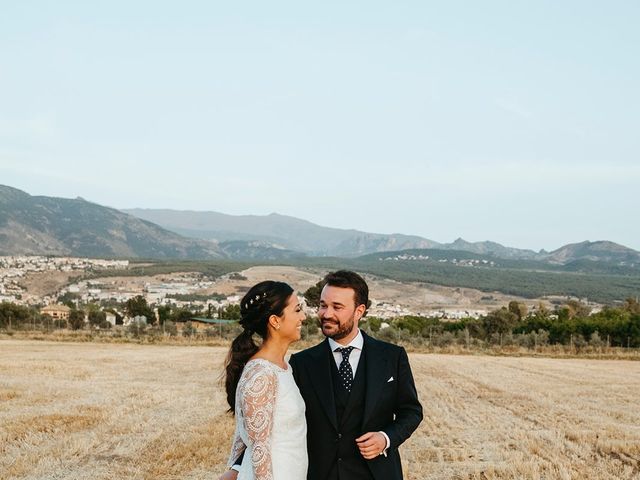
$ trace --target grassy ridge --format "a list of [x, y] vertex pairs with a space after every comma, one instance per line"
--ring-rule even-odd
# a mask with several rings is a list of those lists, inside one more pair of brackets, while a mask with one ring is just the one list
[[530, 298], [552, 295], [564, 295], [584, 298], [603, 303], [611, 303], [640, 295], [640, 276], [629, 276], [537, 271], [482, 267], [465, 267], [448, 264], [436, 264], [422, 265], [416, 261], [370, 262], [355, 261], [353, 266], [356, 270], [402, 281], [412, 281], [432, 283], [445, 286], [466, 287], [488, 292], [495, 291]]
[[174, 273], [179, 272], [199, 272], [214, 278], [229, 273], [246, 269], [252, 266], [258, 265], [261, 263], [221, 260], [202, 261], [188, 260], [170, 260], [166, 261], [152, 260], [145, 261], [135, 260], [130, 265], [129, 269], [114, 269], [102, 270], [98, 269], [88, 274], [85, 278], [131, 276], [149, 276]]
[[476, 255], [466, 252], [450, 252], [449, 258], [465, 259], [490, 258], [496, 262], [497, 266], [462, 266], [436, 261], [444, 257], [435, 257], [429, 261], [396, 260], [392, 261], [380, 261], [379, 257], [390, 256], [386, 253], [350, 259], [331, 257], [301, 258], [282, 261], [233, 261], [221, 260], [199, 261], [153, 261], [132, 264], [130, 269], [92, 272], [91, 277], [108, 276], [142, 276], [183, 271], [200, 272], [208, 276], [215, 277], [259, 265], [283, 265], [331, 270], [344, 268], [405, 282], [421, 282], [453, 287], [466, 287], [488, 292], [496, 291], [528, 298], [533, 298], [549, 295], [567, 295], [603, 303], [612, 303], [640, 295], [640, 274], [630, 274], [626, 269], [624, 274], [598, 273], [582, 273], [562, 270], [563, 266], [547, 266], [543, 270], [541, 262], [498, 260], [493, 257]]

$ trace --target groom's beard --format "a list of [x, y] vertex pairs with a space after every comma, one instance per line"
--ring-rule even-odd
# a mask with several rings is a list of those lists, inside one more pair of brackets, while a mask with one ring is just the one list
[[355, 312], [354, 315], [344, 323], [341, 325], [337, 319], [324, 318], [320, 319], [322, 332], [326, 337], [331, 338], [336, 341], [346, 337], [354, 330], [354, 324]]

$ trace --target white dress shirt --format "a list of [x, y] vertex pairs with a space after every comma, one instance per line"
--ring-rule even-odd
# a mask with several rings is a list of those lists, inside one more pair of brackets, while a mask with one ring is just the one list
[[330, 348], [332, 352], [338, 369], [342, 360], [342, 353], [336, 349], [352, 346], [350, 347], [354, 347], [349, 356], [349, 362], [351, 366], [354, 379], [355, 377], [364, 344], [364, 339], [360, 330], [358, 328], [358, 334], [349, 344], [343, 345], [330, 338], [328, 338]]

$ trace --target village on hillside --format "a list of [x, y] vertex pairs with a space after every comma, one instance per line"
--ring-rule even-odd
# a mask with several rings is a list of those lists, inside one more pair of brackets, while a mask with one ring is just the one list
[[[197, 272], [177, 273], [144, 277], [109, 277], [83, 279], [84, 275], [93, 271], [126, 270], [130, 266], [129, 261], [66, 257], [28, 256], [1, 256], [0, 261], [0, 301], [39, 307], [42, 314], [46, 314], [53, 319], [68, 319], [71, 309], [59, 299], [71, 299], [78, 305], [85, 304], [110, 305], [115, 312], [106, 311], [106, 320], [114, 326], [118, 323], [126, 324], [135, 320], [114, 309], [112, 305], [123, 304], [132, 298], [141, 296], [153, 309], [156, 315], [159, 307], [169, 305], [175, 308], [189, 309], [198, 312], [207, 312], [213, 320], [228, 306], [238, 304], [246, 286], [236, 284], [231, 290], [228, 284], [233, 284], [233, 280], [244, 279], [242, 275], [236, 272], [212, 280]], [[437, 302], [429, 312], [396, 298], [386, 299], [372, 299], [369, 315], [384, 319], [407, 315], [429, 315], [446, 319], [477, 318], [487, 314], [487, 310], [467, 307], [453, 308], [438, 307]], [[57, 272], [67, 273], [69, 281], [55, 290], [41, 295], [24, 286], [27, 278]], [[314, 315], [314, 309], [305, 305], [309, 315]]]

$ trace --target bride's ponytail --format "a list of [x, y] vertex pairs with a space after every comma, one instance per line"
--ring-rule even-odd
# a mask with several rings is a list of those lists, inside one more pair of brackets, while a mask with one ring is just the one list
[[252, 287], [243, 298], [240, 305], [241, 323], [244, 330], [232, 342], [225, 364], [225, 389], [230, 412], [234, 413], [236, 401], [236, 390], [244, 367], [251, 357], [259, 350], [259, 345], [254, 342], [254, 333], [260, 336], [264, 342], [266, 338], [268, 318], [272, 315], [281, 316], [289, 298], [294, 291], [289, 285], [283, 282], [269, 281], [263, 281]]
[[233, 412], [235, 408], [235, 394], [238, 382], [242, 373], [244, 367], [247, 362], [258, 350], [258, 345], [254, 342], [252, 332], [245, 329], [242, 333], [235, 338], [232, 343], [229, 352], [227, 356], [225, 385], [227, 397], [227, 402], [230, 406], [229, 411]]

